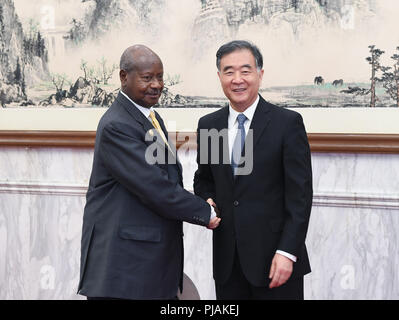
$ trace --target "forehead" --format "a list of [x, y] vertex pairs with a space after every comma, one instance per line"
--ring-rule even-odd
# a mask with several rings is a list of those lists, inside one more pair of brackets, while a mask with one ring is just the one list
[[141, 73], [144, 72], [152, 72], [156, 73], [163, 72], [163, 65], [161, 61], [158, 57], [150, 55], [150, 56], [146, 55], [142, 55], [135, 58], [135, 67], [136, 71]]
[[255, 69], [256, 65], [255, 58], [250, 50], [246, 49], [240, 49], [232, 52], [223, 56], [220, 61], [221, 70], [222, 69], [228, 67], [240, 67], [245, 65], [249, 65], [254, 67]]

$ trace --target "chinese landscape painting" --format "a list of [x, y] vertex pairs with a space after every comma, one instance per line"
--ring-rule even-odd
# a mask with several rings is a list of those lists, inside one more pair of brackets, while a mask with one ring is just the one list
[[258, 46], [263, 54], [265, 71], [261, 91], [265, 99], [282, 107], [299, 108], [343, 108], [347, 107], [374, 108], [399, 108], [399, 39], [398, 26], [399, 4], [397, 0], [201, 0], [49, 0], [3, 0], [0, 4], [0, 106], [6, 108], [108, 108], [119, 91], [119, 59], [124, 49], [133, 44], [146, 44], [159, 55], [163, 61], [165, 89], [157, 107], [180, 108], [222, 107], [227, 102], [220, 87], [215, 62], [215, 53], [222, 44], [233, 39], [249, 40]]

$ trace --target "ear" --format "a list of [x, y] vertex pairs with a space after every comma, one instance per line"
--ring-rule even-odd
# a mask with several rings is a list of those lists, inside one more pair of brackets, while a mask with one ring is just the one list
[[259, 77], [260, 81], [262, 81], [264, 73], [264, 69], [262, 69], [259, 73]]
[[126, 82], [127, 80], [127, 72], [124, 70], [120, 70], [119, 74], [121, 83], [121, 84], [123, 87]]
[[219, 80], [221, 80], [220, 77], [220, 71], [218, 71], [217, 74], [219, 78]]

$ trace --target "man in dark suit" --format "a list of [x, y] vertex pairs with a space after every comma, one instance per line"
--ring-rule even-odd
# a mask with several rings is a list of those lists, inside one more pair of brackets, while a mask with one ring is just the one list
[[[311, 271], [305, 243], [312, 202], [312, 175], [310, 150], [302, 118], [299, 113], [275, 106], [265, 101], [258, 92], [264, 72], [262, 55], [256, 46], [246, 41], [232, 41], [222, 46], [217, 53], [218, 75], [224, 92], [230, 105], [199, 119], [197, 134], [198, 144], [198, 168], [194, 177], [194, 192], [218, 208], [222, 223], [213, 233], [213, 267], [217, 299], [303, 299], [303, 276]], [[221, 134], [215, 138], [215, 132]]]
[[167, 131], [161, 118], [150, 108], [159, 101], [163, 86], [163, 66], [159, 57], [150, 49], [140, 44], [126, 49], [121, 58], [120, 67], [121, 90], [112, 106], [106, 111], [99, 123], [96, 136], [93, 165], [84, 212], [81, 247], [81, 266], [78, 293], [86, 296], [90, 299], [174, 299], [178, 292], [178, 286], [182, 291], [183, 267], [183, 240], [182, 221], [205, 226], [212, 229], [218, 226], [220, 220], [216, 216], [211, 219], [212, 207], [199, 197], [183, 189], [181, 166], [177, 159], [176, 152], [171, 142], [167, 140]]

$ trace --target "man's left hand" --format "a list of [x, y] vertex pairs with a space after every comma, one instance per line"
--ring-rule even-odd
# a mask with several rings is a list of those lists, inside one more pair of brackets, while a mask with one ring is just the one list
[[292, 273], [293, 269], [293, 261], [286, 257], [280, 254], [276, 253], [272, 261], [271, 270], [270, 268], [269, 278], [272, 279], [269, 288], [273, 288], [278, 287], [284, 284], [290, 277]]

